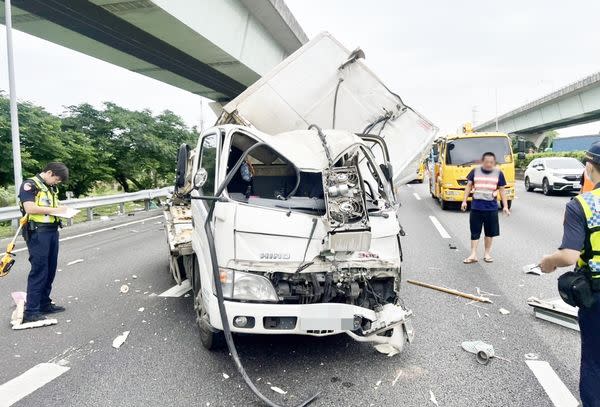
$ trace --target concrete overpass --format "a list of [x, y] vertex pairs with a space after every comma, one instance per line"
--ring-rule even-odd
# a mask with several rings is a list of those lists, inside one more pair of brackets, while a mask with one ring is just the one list
[[[12, 0], [13, 27], [38, 37], [217, 101], [225, 101], [233, 98], [307, 41], [307, 37], [285, 4], [282, 0]], [[4, 4], [0, 16], [4, 21]]]
[[[600, 71], [543, 97], [502, 115], [498, 117], [498, 129], [503, 132], [518, 135], [531, 141], [539, 146], [543, 140], [543, 132], [550, 130], [600, 120]], [[492, 119], [475, 127], [475, 131], [496, 131], [496, 119]]]

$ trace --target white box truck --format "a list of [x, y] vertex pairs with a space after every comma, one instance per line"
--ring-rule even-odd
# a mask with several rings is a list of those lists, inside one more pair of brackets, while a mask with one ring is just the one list
[[215, 126], [203, 131], [194, 149], [182, 145], [179, 156], [177, 181], [172, 203], [166, 212], [172, 271], [177, 281], [187, 278], [191, 284], [202, 344], [209, 349], [215, 347], [228, 332], [255, 334], [291, 334], [320, 336], [346, 333], [356, 340], [376, 343], [383, 352], [397, 353], [413, 338], [412, 314], [400, 297], [401, 253], [398, 187], [412, 179], [422, 155], [434, 139], [437, 128], [403, 102], [401, 98], [389, 90], [365, 65], [362, 50], [350, 52], [326, 32], [310, 41], [223, 108]]

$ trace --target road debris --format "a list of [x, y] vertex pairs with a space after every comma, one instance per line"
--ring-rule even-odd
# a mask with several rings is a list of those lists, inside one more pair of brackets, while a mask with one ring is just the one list
[[435, 396], [433, 392], [431, 391], [433, 390], [429, 390], [430, 396], [430, 400], [435, 406], [439, 406], [439, 405]]
[[142, 312], [146, 309], [144, 307], [140, 307], [139, 309], [138, 307], [138, 312]]
[[32, 328], [42, 327], [51, 325], [55, 325], [58, 323], [57, 319], [46, 319], [38, 321], [33, 322], [29, 322], [23, 323], [23, 316], [25, 307], [26, 297], [26, 292], [12, 292], [11, 296], [16, 306], [15, 310], [12, 313], [10, 322], [13, 330], [20, 330]]
[[524, 273], [528, 274], [541, 275], [542, 273], [542, 271], [539, 264], [530, 264], [529, 265], [525, 265], [522, 269]]
[[539, 354], [535, 353], [528, 353], [524, 355], [525, 359], [530, 360], [538, 360], [540, 356]]
[[373, 346], [379, 352], [385, 354], [389, 357], [395, 356], [395, 355], [400, 353], [400, 351], [395, 347], [390, 344], [378, 344]]
[[287, 391], [285, 391], [280, 388], [276, 386], [271, 386], [270, 389], [279, 394], [283, 395], [287, 394]]
[[223, 378], [225, 379], [229, 379], [230, 377], [228, 374], [224, 373], [222, 373]]
[[489, 303], [493, 303], [489, 298], [481, 296], [477, 296], [459, 291], [457, 290], [430, 284], [414, 280], [407, 280], [408, 283], [419, 286], [439, 291], [469, 299], [480, 302]]
[[115, 338], [112, 343], [112, 347], [116, 349], [119, 349], [121, 345], [125, 342], [130, 332], [131, 331], [124, 331], [123, 333]]
[[491, 358], [495, 356], [495, 352], [493, 346], [482, 341], [465, 341], [461, 343], [461, 347], [467, 352], [472, 353], [476, 355], [476, 360], [479, 364], [486, 365], [488, 364]]
[[123, 285], [121, 285], [120, 290], [121, 293], [126, 294], [129, 290], [129, 286], [125, 284]]
[[133, 280], [134, 279], [137, 279], [138, 278], [137, 275], [133, 274], [135, 275], [132, 275]]
[[77, 259], [67, 263], [67, 266], [69, 266], [80, 263], [84, 261], [84, 259]]
[[510, 311], [504, 308], [499, 308], [499, 312], [503, 315], [509, 315], [510, 313]]
[[453, 243], [449, 243], [449, 248], [452, 250], [457, 250], [457, 246]]
[[392, 382], [392, 386], [394, 386], [398, 380], [399, 380], [403, 373], [403, 371], [401, 370], [399, 370], [396, 376]]
[[104, 215], [102, 216], [100, 216], [100, 221], [108, 221], [111, 219], [108, 216]]
[[535, 317], [544, 320], [572, 329], [579, 331], [578, 316], [578, 308], [572, 306], [566, 303], [559, 297], [546, 300], [542, 300], [536, 297], [531, 297], [527, 299], [527, 304], [533, 307]]

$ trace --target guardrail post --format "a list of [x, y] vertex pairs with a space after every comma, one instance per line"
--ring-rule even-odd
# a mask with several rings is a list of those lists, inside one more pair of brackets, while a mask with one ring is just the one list
[[88, 208], [86, 209], [87, 215], [87, 219], [88, 221], [92, 221], [93, 219], [93, 208]]
[[150, 207], [150, 199], [145, 199], [144, 202], [144, 209], [145, 211], [149, 211]]
[[120, 204], [119, 202], [119, 214], [122, 215], [125, 213], [124, 204], [122, 201]]

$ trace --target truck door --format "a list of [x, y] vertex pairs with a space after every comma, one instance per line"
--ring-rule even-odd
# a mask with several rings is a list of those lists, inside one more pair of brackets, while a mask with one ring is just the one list
[[[221, 141], [217, 132], [213, 129], [200, 137], [197, 149], [198, 150], [197, 163], [195, 167], [194, 185], [198, 186], [204, 178], [205, 180], [201, 186], [197, 187], [199, 194], [205, 196], [214, 196], [217, 178], [219, 151]], [[201, 274], [207, 275], [203, 271], [210, 269], [210, 255], [208, 243], [204, 227], [208, 213], [208, 201], [197, 199], [191, 199], [193, 229], [192, 236], [192, 246], [198, 260], [201, 270]]]

